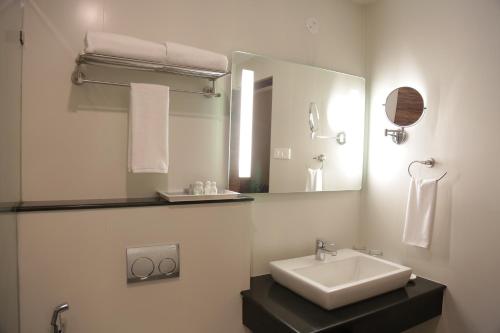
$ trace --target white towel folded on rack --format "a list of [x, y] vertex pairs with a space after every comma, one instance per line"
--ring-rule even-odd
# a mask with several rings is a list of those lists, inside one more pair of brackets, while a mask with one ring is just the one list
[[169, 111], [169, 87], [159, 85], [131, 83], [129, 119], [129, 153], [128, 168], [130, 172], [137, 173], [168, 173], [169, 162], [168, 145]]
[[128, 36], [111, 33], [101, 32], [96, 32], [88, 31], [85, 38], [85, 52], [113, 56], [136, 59], [162, 63], [166, 63], [166, 48], [164, 44], [144, 40]]
[[306, 187], [306, 192], [314, 192], [321, 191], [323, 190], [322, 177], [323, 179], [322, 170], [320, 169], [314, 169], [308, 168], [307, 180]]
[[165, 42], [166, 49], [167, 63], [175, 65], [205, 69], [222, 72], [227, 72], [228, 66], [228, 59], [225, 55], [216, 53], [206, 50], [172, 42]]
[[407, 244], [425, 248], [429, 248], [434, 216], [438, 180], [434, 179], [429, 180], [417, 179], [412, 177], [411, 180], [409, 191], [403, 236], [403, 242]]

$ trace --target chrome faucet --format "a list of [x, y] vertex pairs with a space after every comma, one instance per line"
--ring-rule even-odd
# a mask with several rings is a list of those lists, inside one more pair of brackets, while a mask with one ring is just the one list
[[320, 239], [316, 239], [315, 255], [315, 259], [320, 261], [324, 261], [325, 259], [325, 253], [328, 253], [333, 256], [337, 255], [337, 253], [336, 246], [334, 242], [331, 242]]
[[61, 326], [61, 321], [60, 314], [65, 311], [69, 310], [69, 305], [68, 303], [64, 303], [59, 305], [54, 309], [51, 321], [52, 331], [54, 333], [63, 333], [64, 329], [62, 325]]

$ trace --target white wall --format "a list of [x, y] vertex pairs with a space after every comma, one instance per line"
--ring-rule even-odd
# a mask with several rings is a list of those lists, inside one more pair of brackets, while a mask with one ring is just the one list
[[[194, 1], [149, 1], [31, 0], [26, 3], [25, 26], [27, 41], [24, 51], [23, 92], [23, 200], [82, 199], [152, 195], [158, 187], [180, 188], [196, 179], [213, 177], [221, 184], [226, 180], [228, 95], [221, 100], [207, 100], [197, 96], [173, 95], [171, 101], [171, 169], [168, 176], [134, 175], [127, 174], [127, 91], [116, 87], [74, 86], [69, 81], [76, 55], [82, 47], [85, 30], [92, 29], [123, 33], [156, 41], [171, 40], [209, 49], [229, 55], [235, 50], [242, 50], [300, 63], [309, 64], [357, 75], [364, 74], [364, 8], [347, 0], [244, 1], [222, 0], [207, 2]], [[254, 217], [262, 231], [254, 236], [257, 243], [259, 235], [283, 234], [287, 232], [287, 223], [295, 223], [297, 234], [286, 244], [276, 244], [265, 257], [280, 258], [292, 242], [305, 254], [312, 248], [315, 236], [327, 237], [350, 244], [355, 241], [359, 203], [359, 192], [340, 193], [326, 193], [312, 197], [307, 194], [259, 198], [260, 204], [254, 205]], [[164, 83], [184, 87], [200, 88], [204, 82], [147, 74], [132, 74], [113, 70], [91, 69], [90, 76], [101, 79], [123, 81], [130, 79]], [[312, 35], [305, 28], [305, 20], [313, 15], [320, 23], [320, 33]], [[279, 213], [281, 221], [276, 221], [269, 212]], [[319, 211], [323, 213], [310, 222], [312, 216]]]
[[[21, 333], [48, 332], [52, 310], [59, 303], [68, 302], [71, 308], [63, 315], [67, 331], [72, 333], [143, 332], [168, 332], [201, 333], [242, 332], [240, 291], [248, 289], [250, 276], [250, 203], [230, 204], [111, 209], [107, 210], [63, 212], [27, 213], [19, 215], [19, 261], [21, 317]], [[146, 245], [180, 243], [180, 278], [131, 284], [126, 284], [126, 248]]]
[[[253, 217], [252, 275], [256, 276], [269, 273], [268, 263], [273, 260], [284, 259], [307, 255], [314, 253], [315, 239], [319, 237], [335, 241], [339, 248], [352, 247], [356, 242], [361, 207], [352, 206], [353, 204], [360, 201], [361, 192], [343, 192], [333, 193], [323, 192], [306, 195], [300, 194], [275, 194], [270, 196], [266, 194], [254, 195], [256, 199], [253, 205]], [[324, 203], [328, 200], [333, 204], [328, 205]]]
[[18, 287], [17, 256], [17, 225], [16, 214], [10, 213], [0, 213], [0, 262], [2, 266], [2, 273], [0, 277], [0, 333], [17, 333], [19, 329], [19, 310]]
[[[366, 57], [371, 84], [369, 158], [365, 192], [325, 193], [259, 196], [247, 213], [253, 220], [253, 242], [252, 275], [267, 273], [267, 261], [312, 252], [314, 236], [324, 236], [338, 241], [340, 246], [352, 246], [361, 219], [361, 237], [370, 247], [383, 249], [386, 257], [413, 267], [419, 274], [448, 284], [444, 316], [414, 330], [426, 332], [498, 332], [500, 325], [497, 310], [499, 269], [478, 258], [493, 258], [500, 248], [497, 244], [499, 207], [496, 196], [500, 188], [496, 130], [500, 115], [496, 101], [500, 74], [500, 4], [498, 0], [446, 0], [438, 1], [383, 0], [369, 6], [366, 29], [369, 53]], [[169, 177], [128, 176], [126, 172], [127, 93], [114, 88], [72, 87], [69, 81], [75, 55], [81, 47], [84, 30], [91, 29], [119, 32], [158, 41], [169, 39], [229, 54], [238, 49], [359, 75], [364, 75], [365, 35], [364, 9], [346, 0], [294, 1], [164, 1], [27, 0], [25, 29], [27, 33], [24, 61], [23, 132], [23, 200], [99, 198], [150, 195], [158, 186], [178, 187], [192, 178], [210, 176], [223, 177], [226, 136], [227, 95], [222, 101], [195, 100], [191, 97], [176, 96], [172, 102], [172, 169]], [[120, 262], [124, 245], [164, 240], [157, 233], [170, 228], [170, 221], [164, 222], [163, 207], [95, 212], [27, 214], [21, 217], [21, 296], [28, 308], [22, 309], [25, 333], [45, 325], [52, 304], [67, 295], [87, 307], [73, 312], [77, 327], [97, 331], [110, 328], [91, 326], [106, 320], [82, 321], [87, 318], [100, 318], [89, 305], [101, 300], [107, 284], [119, 283], [113, 289], [122, 301], [136, 290], [140, 299], [143, 288], [124, 290]], [[450, 173], [440, 185], [432, 248], [428, 251], [405, 246], [400, 242], [408, 182], [406, 168], [410, 160], [435, 157], [440, 164], [429, 175], [446, 169]], [[388, 93], [397, 86], [414, 86], [423, 94], [428, 110], [419, 124], [409, 130], [410, 138], [405, 145], [397, 146], [383, 135], [383, 129], [390, 127], [382, 107]], [[82, 268], [93, 268], [92, 250], [85, 241], [96, 239], [109, 263], [107, 281], [100, 285], [78, 285], [50, 279], [61, 266], [47, 261], [43, 251], [70, 250], [61, 267], [72, 267], [71, 256], [87, 258]], [[220, 236], [229, 227], [229, 218], [208, 214], [208, 226], [195, 223], [199, 215], [192, 213], [189, 231], [175, 223], [186, 240], [196, 239], [203, 232], [220, 231], [209, 245], [222, 238], [229, 248], [232, 241]], [[203, 82], [135, 75], [135, 79], [199, 87]], [[304, 29], [304, 20], [315, 15], [320, 21], [320, 33], [312, 36]], [[92, 71], [96, 78], [127, 80], [128, 74], [111, 71]], [[57, 229], [76, 247], [61, 247], [50, 234]], [[225, 290], [234, 307], [235, 290], [246, 286], [235, 285]], [[123, 304], [104, 298], [123, 313], [132, 310]], [[220, 330], [208, 316], [201, 322]], [[151, 319], [146, 308], [139, 311], [142, 319]], [[157, 292], [161, 285], [152, 284], [148, 293]], [[93, 282], [94, 275], [86, 272], [84, 281]], [[69, 282], [82, 278], [75, 271]], [[177, 218], [194, 211], [187, 207]], [[120, 325], [118, 318], [105, 325]], [[187, 262], [200, 262], [193, 255]], [[191, 331], [200, 331], [194, 322]], [[116, 245], [108, 249], [102, 242]], [[41, 272], [42, 282], [34, 277]], [[55, 283], [66, 286], [60, 291]], [[234, 274], [246, 274], [243, 268]]]
[[[204, 2], [194, 0], [184, 1], [158, 1], [36, 0], [31, 0], [26, 3], [25, 26], [27, 41], [24, 52], [23, 99], [23, 200], [102, 198], [152, 195], [157, 188], [180, 189], [196, 179], [212, 178], [223, 184], [226, 180], [228, 93], [222, 99], [206, 99], [199, 96], [172, 94], [170, 136], [171, 169], [168, 176], [127, 174], [126, 162], [128, 93], [126, 89], [113, 87], [91, 86], [78, 87], [71, 85], [69, 79], [74, 67], [74, 59], [82, 48], [85, 30], [100, 30], [127, 34], [156, 41], [172, 40], [208, 49], [230, 55], [233, 50], [243, 50], [360, 75], [364, 73], [364, 49], [363, 8], [346, 0], [320, 0], [313, 3], [303, 0], [269, 2], [262, 0], [256, 2], [223, 0]], [[177, 87], [201, 88], [206, 83], [202, 80], [184, 79], [155, 74], [135, 74], [114, 70], [90, 69], [90, 75], [94, 78], [120, 81], [133, 80], [164, 83]], [[305, 20], [310, 16], [317, 17], [321, 25], [321, 32], [312, 36], [305, 27]], [[224, 90], [226, 81], [220, 80], [219, 87]]]
[[0, 202], [11, 202], [19, 200], [21, 187], [21, 107], [21, 76], [22, 48], [19, 41], [19, 31], [22, 26], [22, 13], [20, 1], [0, 1], [0, 123]]
[[[0, 1], [0, 203], [15, 202], [20, 199], [21, 179], [20, 149], [21, 141], [21, 72], [22, 50], [19, 40], [19, 31], [22, 26], [22, 13], [20, 1], [10, 0], [8, 1]], [[0, 274], [0, 333], [18, 332], [19, 325], [17, 257], [17, 239], [16, 214], [5, 212], [0, 212], [0, 262], [2, 274]]]
[[[425, 332], [471, 332], [492, 333], [500, 330], [498, 311], [500, 269], [495, 260], [496, 255], [500, 250], [498, 239], [500, 232], [498, 194], [500, 190], [500, 162], [497, 133], [500, 120], [498, 97], [500, 85], [500, 2], [496, 0], [448, 0], [436, 1], [384, 0], [370, 6], [367, 13], [368, 71], [371, 85], [369, 157], [367, 183], [363, 193], [363, 215], [360, 229], [368, 246], [384, 250], [385, 257], [399, 261], [414, 268], [417, 274], [443, 282], [448, 286], [445, 301], [444, 314], [439, 320], [426, 324], [417, 331]], [[401, 239], [409, 179], [406, 169], [411, 160], [433, 157], [440, 163], [432, 170], [417, 167], [424, 175], [435, 176], [447, 169], [448, 175], [439, 185], [436, 217], [431, 248], [427, 250], [403, 245]], [[393, 128], [387, 120], [382, 106], [388, 93], [398, 86], [413, 86], [422, 93], [428, 110], [419, 124], [409, 130], [409, 141], [401, 146], [394, 145], [391, 139], [383, 136], [383, 128]]]
[[[221, 184], [226, 177], [228, 95], [218, 100], [208, 100], [195, 96], [173, 95], [171, 101], [171, 169], [168, 176], [128, 175], [126, 171], [127, 151], [127, 91], [119, 88], [90, 86], [76, 87], [69, 83], [75, 57], [82, 47], [84, 32], [89, 29], [117, 32], [157, 41], [172, 40], [228, 54], [237, 49], [358, 75], [364, 74], [364, 8], [347, 0], [283, 0], [269, 1], [219, 0], [208, 2], [193, 0], [172, 1], [94, 0], [27, 0], [25, 10], [25, 28], [27, 40], [24, 50], [23, 85], [23, 200], [89, 199], [152, 195], [157, 188], [180, 188], [194, 179], [213, 177]], [[173, 327], [174, 333], [182, 322], [189, 322], [187, 332], [238, 332], [240, 316], [239, 291], [247, 287], [249, 262], [242, 251], [231, 253], [233, 247], [231, 218], [252, 218], [255, 224], [247, 235], [259, 250], [252, 257], [253, 274], [266, 274], [268, 260], [312, 253], [316, 236], [337, 240], [343, 246], [351, 246], [355, 241], [359, 217], [360, 192], [260, 196], [244, 210], [212, 213], [215, 207], [202, 210], [189, 206], [164, 215], [170, 208], [152, 208], [79, 212], [23, 214], [20, 220], [20, 240], [21, 320], [22, 332], [34, 332], [45, 326], [53, 305], [65, 298], [74, 304], [70, 317], [75, 332], [103, 332], [118, 327], [120, 331], [139, 331], [138, 324], [151, 325], [140, 331]], [[172, 284], [155, 283], [142, 287], [125, 288], [122, 252], [126, 246], [166, 241], [174, 228], [186, 244], [195, 242], [192, 254], [184, 259], [193, 268], [183, 273], [190, 282], [173, 292], [181, 301], [181, 308], [175, 309], [163, 299], [155, 299], [156, 308], [146, 303], [165, 288], [171, 290]], [[150, 74], [133, 74], [114, 70], [89, 69], [91, 78], [121, 81], [134, 80], [163, 83], [178, 87], [201, 88], [205, 82]], [[202, 272], [195, 269], [196, 263], [209, 264], [202, 259], [213, 251], [219, 256], [228, 256], [235, 279], [219, 289], [202, 279]], [[200, 294], [207, 300], [212, 287], [226, 296], [218, 304], [200, 303], [195, 309], [210, 310], [197, 321], [186, 321], [193, 303], [182, 298]], [[320, 34], [311, 35], [305, 28], [305, 20], [312, 15], [320, 21]], [[170, 325], [156, 315], [163, 315], [165, 306], [174, 312]], [[212, 276], [226, 272], [218, 264], [207, 268]], [[102, 254], [109, 266], [93, 262], [93, 257]], [[220, 88], [227, 89], [226, 82], [219, 82]], [[81, 258], [75, 269], [74, 258]], [[105, 277], [94, 276], [102, 270]]]

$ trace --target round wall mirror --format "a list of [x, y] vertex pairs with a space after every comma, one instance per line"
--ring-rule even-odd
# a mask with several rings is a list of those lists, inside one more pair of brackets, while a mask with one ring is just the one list
[[401, 87], [394, 90], [388, 95], [385, 106], [385, 111], [388, 118], [395, 125], [402, 127], [410, 126], [416, 123], [422, 116], [424, 109], [424, 103], [423, 98], [419, 92], [415, 89], [410, 87]]

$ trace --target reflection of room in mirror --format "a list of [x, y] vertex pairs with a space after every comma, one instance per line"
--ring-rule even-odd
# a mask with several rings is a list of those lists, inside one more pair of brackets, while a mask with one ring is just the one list
[[[357, 190], [361, 188], [364, 141], [365, 83], [363, 78], [310, 66], [297, 64], [242, 52], [233, 52], [231, 111], [230, 157], [229, 174], [230, 189], [244, 193], [286, 193], [312, 191], [332, 191]], [[248, 105], [242, 102], [243, 88], [242, 71], [253, 71], [254, 77], [251, 173], [244, 177], [240, 174], [238, 157], [241, 153], [239, 141], [249, 138], [241, 132], [241, 128], [248, 129], [240, 119], [246, 113], [241, 108]], [[318, 173], [322, 163], [312, 158], [321, 154], [328, 156], [328, 163], [323, 163], [323, 169]]]
[[[241, 128], [245, 126], [240, 120], [240, 112], [233, 112], [231, 120], [231, 134], [234, 139], [231, 142], [229, 181], [229, 189], [235, 191], [242, 193], [269, 193], [270, 146], [273, 79], [271, 76], [254, 82], [253, 93], [253, 110], [252, 133], [258, 133], [258, 135], [252, 135], [251, 141], [251, 165], [249, 177], [241, 177], [239, 172], [240, 168], [240, 162], [237, 158], [240, 154]], [[241, 91], [234, 89], [232, 90], [234, 107], [241, 109]]]
[[309, 126], [311, 133], [311, 139], [315, 139], [317, 132], [319, 128], [319, 120], [320, 122], [319, 115], [319, 111], [316, 103], [315, 102], [311, 102], [309, 106]]

